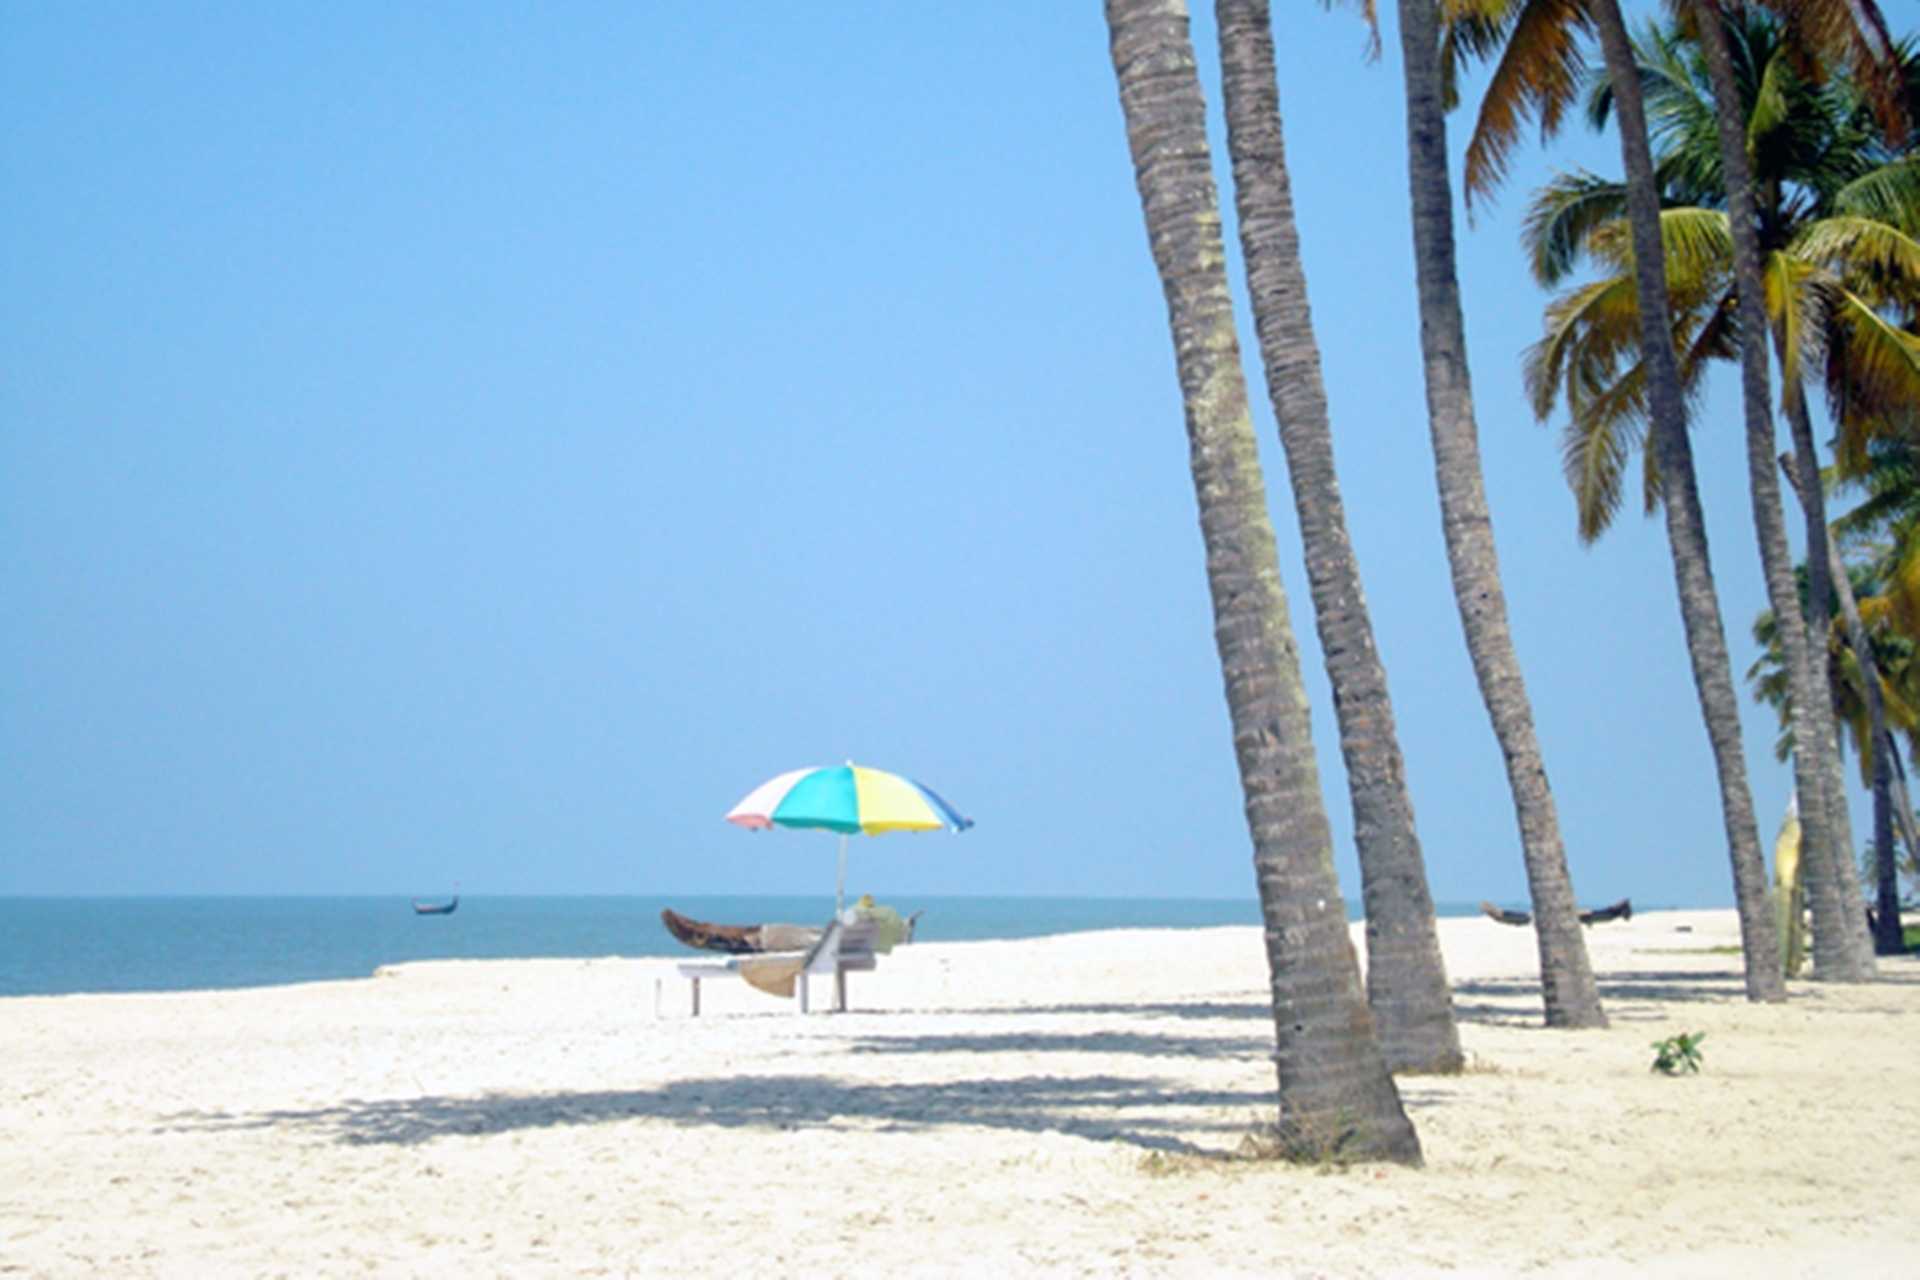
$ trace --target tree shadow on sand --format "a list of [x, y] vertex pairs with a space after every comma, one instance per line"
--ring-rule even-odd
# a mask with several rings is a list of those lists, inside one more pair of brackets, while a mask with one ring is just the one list
[[1006, 1015], [1026, 1017], [1036, 1015], [1115, 1015], [1202, 1020], [1232, 1020], [1259, 1019], [1270, 1025], [1274, 1014], [1272, 1004], [1252, 1001], [1197, 1000], [1177, 1002], [1133, 1002], [1121, 1001], [1062, 1003], [1046, 1005], [1017, 1004], [945, 1009], [941, 1012], [963, 1015]]
[[1272, 1038], [1181, 1036], [1123, 1031], [1054, 1032], [1040, 1031], [1020, 1033], [865, 1035], [847, 1041], [847, 1051], [854, 1054], [955, 1053], [1050, 1052], [1120, 1054], [1154, 1057], [1225, 1059], [1270, 1059], [1275, 1047]]
[[[700, 1077], [634, 1090], [509, 1093], [347, 1101], [331, 1106], [240, 1114], [196, 1112], [171, 1117], [166, 1131], [211, 1132], [275, 1129], [302, 1131], [347, 1144], [419, 1145], [442, 1138], [646, 1120], [682, 1125], [784, 1131], [841, 1127], [851, 1123], [883, 1132], [919, 1131], [941, 1126], [974, 1126], [1030, 1132], [1054, 1132], [1172, 1152], [1198, 1153], [1204, 1150], [1182, 1135], [1212, 1132], [1225, 1136], [1249, 1130], [1254, 1113], [1274, 1107], [1275, 1096], [1268, 1092], [1187, 1089], [1170, 1080], [1108, 1076], [1067, 1078], [1038, 1076], [915, 1083], [861, 1083], [814, 1075]], [[1229, 1123], [1194, 1114], [1170, 1114], [1195, 1108], [1235, 1108], [1246, 1118]]]
[[[1597, 978], [1598, 989], [1609, 1018], [1615, 1021], [1660, 1021], [1669, 1015], [1661, 1006], [1670, 1004], [1745, 999], [1745, 984], [1736, 976], [1716, 972], [1650, 971], [1611, 971]], [[1517, 978], [1464, 981], [1453, 984], [1455, 1015], [1461, 1020], [1501, 1026], [1541, 1026], [1542, 989], [1539, 980]]]

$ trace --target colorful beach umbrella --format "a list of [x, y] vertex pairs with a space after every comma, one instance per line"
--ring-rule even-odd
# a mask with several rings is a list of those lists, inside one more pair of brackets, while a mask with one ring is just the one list
[[856, 833], [875, 835], [896, 831], [964, 830], [974, 825], [932, 790], [901, 775], [850, 763], [843, 766], [805, 768], [782, 774], [758, 786], [725, 815], [728, 822], [754, 830], [780, 827], [826, 829], [841, 834], [835, 912], [843, 910], [847, 836]]

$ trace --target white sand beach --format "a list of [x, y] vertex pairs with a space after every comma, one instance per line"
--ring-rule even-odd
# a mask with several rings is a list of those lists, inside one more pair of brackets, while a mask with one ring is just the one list
[[[1588, 931], [1613, 1025], [1602, 1033], [1541, 1029], [1530, 931], [1472, 918], [1441, 922], [1472, 1069], [1459, 1077], [1402, 1077], [1401, 1090], [1425, 1145], [1427, 1166], [1318, 1170], [1225, 1158], [1274, 1110], [1271, 1019], [1257, 929], [1115, 931], [1019, 942], [914, 944], [852, 979], [853, 1012], [807, 1018], [739, 983], [710, 983], [700, 1019], [666, 959], [462, 962], [409, 965], [363, 980], [232, 992], [0, 1000], [0, 1273], [39, 1276], [877, 1276], [1909, 1276], [1919, 1271], [1920, 961], [1882, 961], [1883, 982], [1849, 989], [1795, 982], [1788, 1005], [1755, 1007], [1742, 1000], [1731, 911], [1650, 913]], [[1650, 1042], [1682, 1031], [1707, 1033], [1698, 1077], [1652, 1075]]]

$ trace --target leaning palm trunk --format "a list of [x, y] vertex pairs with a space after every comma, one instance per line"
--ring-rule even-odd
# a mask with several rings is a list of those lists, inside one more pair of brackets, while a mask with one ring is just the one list
[[1383, 1052], [1391, 1070], [1458, 1071], [1464, 1062], [1384, 671], [1379, 659], [1338, 488], [1319, 352], [1312, 325], [1286, 164], [1268, 0], [1216, 0], [1224, 95], [1240, 236], [1265, 374], [1286, 455], [1318, 631], [1331, 684], [1350, 793], [1366, 917], [1368, 999]]
[[1469, 655], [1506, 765], [1516, 813], [1533, 910], [1547, 1025], [1569, 1028], [1606, 1026], [1582, 931], [1556, 811], [1510, 631], [1481, 469], [1456, 268], [1445, 128], [1439, 87], [1438, 18], [1434, 0], [1399, 0], [1400, 32], [1405, 69], [1412, 220], [1427, 404], [1446, 548]]
[[[1892, 843], [1892, 827], [1897, 823], [1910, 853], [1920, 856], [1911, 809], [1903, 779], [1899, 776], [1897, 750], [1887, 726], [1877, 661], [1838, 549], [1830, 537], [1825, 542], [1828, 572], [1855, 659], [1869, 716], [1874, 807], [1877, 894], [1876, 933], [1871, 941], [1876, 954], [1905, 954], [1905, 945], [1900, 921], [1897, 880]], [[1798, 472], [1790, 469], [1797, 490]], [[1791, 467], [1790, 460], [1783, 459], [1783, 466]]]
[[[1741, 342], [1741, 374], [1752, 507], [1767, 594], [1777, 622], [1792, 685], [1791, 711], [1797, 744], [1814, 741], [1811, 705], [1821, 694], [1811, 679], [1807, 635], [1800, 612], [1774, 460], [1774, 440], [1769, 383], [1766, 316], [1756, 218], [1740, 100], [1717, 4], [1693, 0], [1696, 22], [1711, 77], [1732, 236]], [[1737, 908], [1742, 932], [1746, 990], [1750, 1000], [1772, 1002], [1785, 1000], [1778, 933], [1768, 901], [1765, 866], [1756, 843], [1750, 851], [1736, 843], [1730, 849]], [[1794, 751], [1796, 790], [1805, 795], [1819, 784], [1817, 760], [1807, 751]]]
[[1420, 1160], [1420, 1147], [1373, 1033], [1337, 881], [1310, 735], [1307, 704], [1288, 616], [1237, 342], [1201, 95], [1183, 0], [1105, 0], [1112, 55], [1150, 246], [1164, 288], [1181, 388], [1219, 652], [1254, 853], [1276, 1025], [1281, 1137], [1286, 1151], [1301, 1158]]
[[1913, 808], [1906, 785], [1904, 767], [1891, 730], [1886, 730], [1885, 735], [1896, 819], [1909, 855], [1916, 865], [1920, 865], [1920, 831], [1916, 831]]
[[1872, 754], [1874, 861], [1877, 894], [1872, 939], [1875, 954], [1900, 955], [1906, 952], [1898, 902], [1896, 861], [1893, 846], [1891, 799], [1891, 775], [1884, 736], [1876, 732], [1873, 739]]
[[[1914, 813], [1905, 780], [1905, 773], [1896, 741], [1891, 730], [1882, 726], [1882, 743], [1888, 766], [1890, 791], [1896, 827], [1911, 859], [1916, 865], [1920, 865], [1920, 831], [1916, 831]], [[1894, 895], [1897, 901], [1897, 885]]]
[[[1833, 713], [1826, 644], [1831, 628], [1831, 593], [1835, 589], [1834, 554], [1826, 524], [1824, 499], [1806, 399], [1798, 377], [1783, 377], [1783, 407], [1796, 446], [1788, 465], [1797, 496], [1806, 516], [1808, 531], [1808, 603], [1806, 625], [1809, 635], [1821, 637], [1820, 649], [1807, 655], [1819, 693], [1809, 710], [1813, 736], [1805, 747], [1796, 739], [1796, 753], [1805, 749], [1818, 763], [1829, 836], [1824, 847], [1810, 842], [1807, 877], [1814, 920], [1814, 976], [1825, 981], [1866, 981], [1875, 974], [1872, 943], [1866, 929], [1861, 890], [1851, 851], [1853, 843], [1844, 769], [1840, 760], [1838, 724]], [[1780, 351], [1782, 369], [1791, 368], [1786, 351]]]
[[[1651, 159], [1639, 75], [1617, 0], [1594, 0], [1591, 8], [1603, 50], [1623, 153], [1643, 363], [1646, 373], [1651, 442], [1661, 474], [1663, 506], [1689, 656], [1718, 775], [1724, 822], [1738, 891], [1747, 892], [1745, 868], [1762, 866], [1757, 827], [1747, 780], [1738, 709], [1685, 420], [1685, 409], [1668, 311], [1658, 192]], [[1748, 954], [1749, 978], [1759, 957]], [[1742, 902], [1743, 933], [1747, 904]]]
[[1830, 576], [1859, 674], [1868, 715], [1873, 804], [1876, 910], [1871, 943], [1875, 955], [1900, 955], [1906, 952], [1899, 907], [1896, 860], [1893, 844], [1896, 784], [1900, 793], [1903, 837], [1911, 853], [1914, 849], [1911, 810], [1905, 807], [1904, 784], [1898, 784], [1895, 775], [1895, 747], [1888, 729], [1877, 664], [1850, 582], [1831, 537], [1826, 541]]
[[[1882, 744], [1888, 765], [1894, 815], [1909, 857], [1915, 865], [1920, 865], [1920, 833], [1916, 833], [1912, 806], [1905, 780], [1905, 773], [1898, 748], [1891, 731], [1885, 731]], [[1888, 914], [1885, 904], [1886, 898], [1882, 898], [1881, 913], [1890, 915], [1900, 930], [1900, 944], [1905, 949], [1904, 929], [1900, 916], [1896, 865], [1889, 880], [1883, 883], [1882, 892], [1891, 895], [1893, 910]]]

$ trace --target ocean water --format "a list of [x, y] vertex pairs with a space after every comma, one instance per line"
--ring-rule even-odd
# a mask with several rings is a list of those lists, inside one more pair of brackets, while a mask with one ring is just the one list
[[[697, 918], [728, 923], [816, 923], [832, 915], [831, 898], [684, 896], [669, 899], [644, 896], [464, 896], [452, 916], [417, 916], [403, 897], [176, 897], [0, 898], [0, 996], [231, 988], [365, 977], [384, 964], [435, 959], [686, 955], [659, 922], [663, 906]], [[1195, 927], [1259, 923], [1257, 901], [1246, 899], [1146, 899], [1009, 897], [933, 897], [889, 902], [904, 913], [922, 909], [916, 941], [1002, 939], [1125, 927]], [[1473, 914], [1472, 904], [1444, 904], [1441, 914]]]

